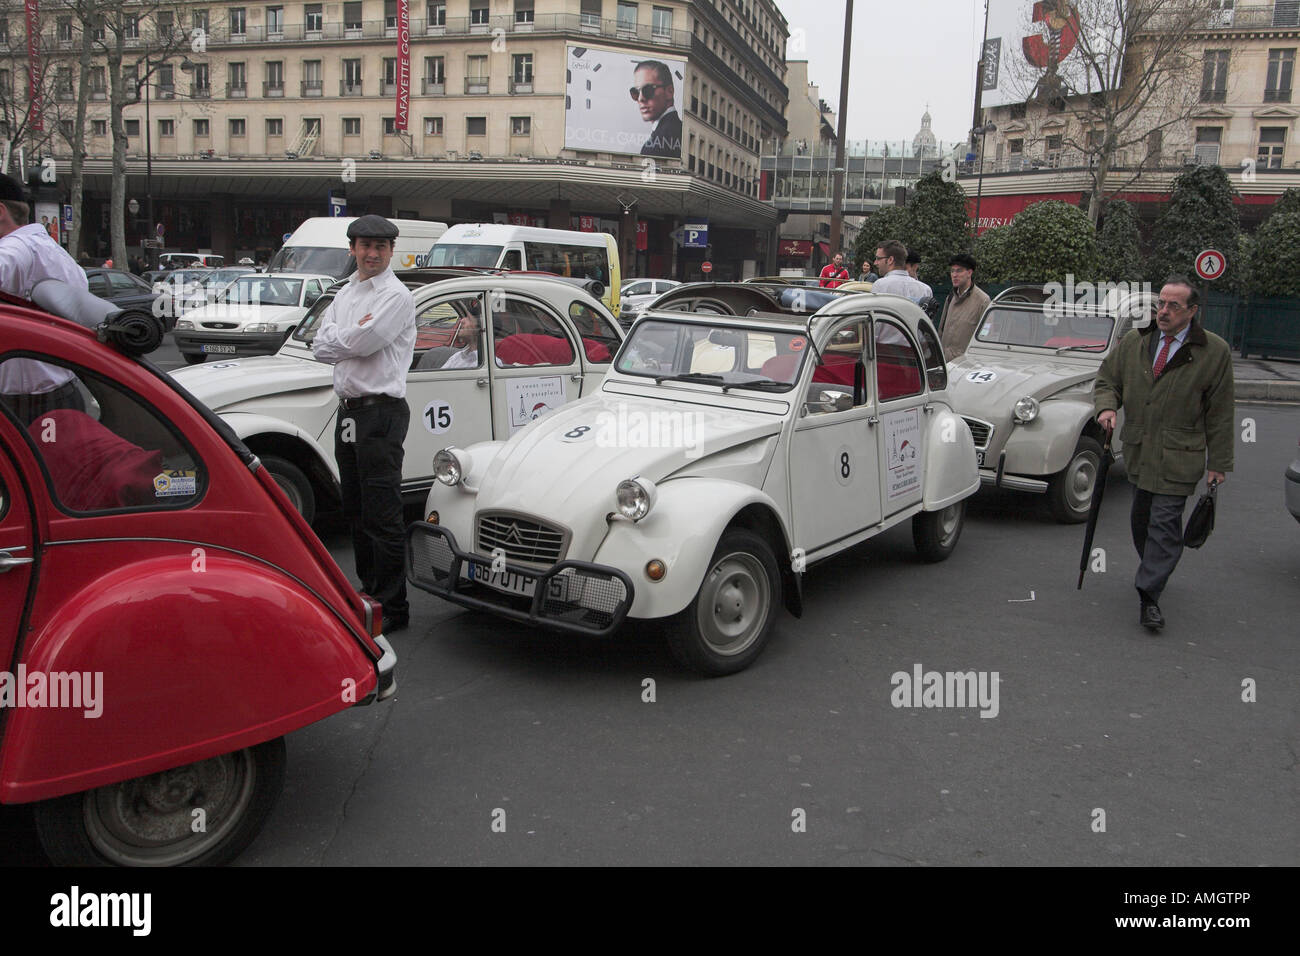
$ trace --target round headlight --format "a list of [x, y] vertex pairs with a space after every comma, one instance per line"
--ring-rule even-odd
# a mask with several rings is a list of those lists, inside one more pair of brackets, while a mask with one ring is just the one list
[[441, 450], [436, 453], [433, 460], [434, 478], [447, 486], [456, 486], [462, 482], [470, 467], [470, 460], [468, 454], [462, 450], [450, 447]]
[[618, 510], [623, 517], [633, 521], [639, 521], [648, 515], [654, 504], [656, 496], [655, 484], [647, 479], [636, 477], [619, 483], [616, 493]]
[[1032, 397], [1027, 396], [1021, 398], [1016, 402], [1013, 412], [1016, 419], [1022, 423], [1028, 423], [1033, 421], [1039, 415], [1039, 403]]

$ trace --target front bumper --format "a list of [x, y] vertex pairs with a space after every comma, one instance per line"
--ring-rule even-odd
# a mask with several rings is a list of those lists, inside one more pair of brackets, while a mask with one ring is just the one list
[[[1049, 485], [1048, 481], [1036, 478], [1005, 474], [1006, 451], [1004, 447], [999, 455], [996, 468], [980, 467], [979, 474], [982, 487], [995, 487], [1027, 492], [1043, 494], [1047, 492]], [[986, 455], [984, 460], [986, 464], [988, 460]]]
[[396, 692], [395, 668], [397, 661], [397, 656], [388, 639], [381, 635], [374, 638], [375, 643], [380, 647], [383, 653], [379, 661], [375, 664], [377, 680], [375, 688], [363, 699], [357, 702], [355, 706], [365, 706], [377, 701], [384, 701], [394, 696]]
[[467, 563], [490, 573], [493, 559], [460, 550], [449, 529], [419, 521], [408, 527], [406, 557], [407, 578], [411, 584], [461, 606], [489, 612], [508, 619], [560, 631], [601, 637], [609, 635], [621, 625], [632, 605], [634, 591], [630, 578], [618, 569], [580, 561], [564, 560], [543, 571], [507, 562], [503, 570], [533, 583], [532, 597], [504, 593], [461, 576]]
[[[271, 354], [278, 351], [284, 340], [284, 334], [279, 332], [251, 334], [246, 333], [197, 330], [173, 331], [173, 338], [180, 352], [187, 354], [206, 354], [230, 356], [245, 356]], [[205, 352], [202, 346], [206, 344], [228, 346], [234, 346], [234, 351]]]

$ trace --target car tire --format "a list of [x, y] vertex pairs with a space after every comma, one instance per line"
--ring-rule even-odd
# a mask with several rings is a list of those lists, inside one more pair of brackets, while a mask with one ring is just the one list
[[187, 365], [199, 364], [205, 361], [208, 356], [204, 353], [181, 353], [182, 358]]
[[[285, 744], [282, 736], [256, 746], [154, 774], [35, 804], [36, 831], [47, 855], [56, 866], [215, 866], [230, 862], [252, 842], [265, 823], [284, 785]], [[203, 830], [195, 832], [201, 820]]]
[[1081, 523], [1088, 519], [1095, 480], [1099, 471], [1103, 448], [1094, 438], [1081, 437], [1069, 464], [1050, 479], [1047, 495], [1049, 507], [1054, 518], [1061, 523]]
[[669, 648], [680, 664], [705, 676], [724, 676], [744, 670], [760, 655], [769, 638], [780, 603], [781, 581], [776, 559], [768, 543], [759, 535], [745, 529], [734, 529], [724, 533], [713, 555], [695, 598], [670, 626], [668, 633]]
[[302, 470], [296, 464], [277, 456], [269, 455], [260, 457], [263, 464], [276, 482], [286, 494], [295, 508], [309, 524], [314, 520], [316, 507], [315, 494], [310, 481]]
[[947, 559], [955, 548], [964, 524], [965, 500], [936, 511], [924, 511], [915, 515], [912, 520], [913, 543], [918, 553], [925, 562], [934, 563]]

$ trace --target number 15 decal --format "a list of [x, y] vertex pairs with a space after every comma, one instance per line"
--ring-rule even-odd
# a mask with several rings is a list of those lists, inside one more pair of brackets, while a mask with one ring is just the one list
[[442, 434], [448, 431], [452, 426], [454, 418], [452, 406], [445, 401], [434, 399], [427, 404], [423, 410], [422, 419], [425, 428], [432, 434]]

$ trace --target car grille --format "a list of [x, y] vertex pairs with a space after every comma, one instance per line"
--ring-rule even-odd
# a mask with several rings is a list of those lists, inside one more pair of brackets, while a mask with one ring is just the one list
[[561, 527], [541, 522], [527, 516], [504, 512], [484, 512], [478, 516], [476, 551], [480, 554], [491, 554], [499, 548], [509, 560], [548, 565], [556, 563], [565, 557], [569, 540], [569, 532]]
[[987, 449], [994, 430], [993, 424], [973, 418], [962, 416], [970, 429], [975, 447], [982, 449]]
[[241, 323], [233, 322], [205, 322], [200, 323], [204, 329], [221, 330], [225, 330], [238, 328]]

